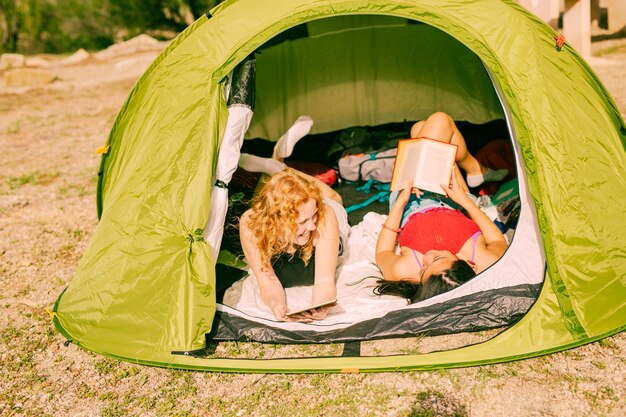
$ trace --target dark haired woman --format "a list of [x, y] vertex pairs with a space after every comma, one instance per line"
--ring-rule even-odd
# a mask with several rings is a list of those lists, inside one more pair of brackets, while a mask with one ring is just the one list
[[[476, 205], [459, 170], [455, 164], [450, 183], [441, 185], [447, 195], [447, 199], [438, 194], [421, 191], [411, 186], [392, 196], [390, 212], [378, 238], [376, 248], [376, 261], [383, 275], [376, 288], [375, 293], [403, 296], [411, 302], [421, 301], [452, 289], [470, 280], [496, 262], [504, 253], [508, 245], [500, 230]], [[428, 119], [419, 134], [438, 140], [456, 143], [463, 141], [457, 153], [457, 161], [466, 172], [470, 171], [467, 167], [469, 159], [473, 164], [475, 159], [466, 151], [464, 140], [452, 123], [438, 113], [437, 120]], [[492, 179], [485, 176], [476, 182]], [[458, 209], [463, 209], [466, 215]]]

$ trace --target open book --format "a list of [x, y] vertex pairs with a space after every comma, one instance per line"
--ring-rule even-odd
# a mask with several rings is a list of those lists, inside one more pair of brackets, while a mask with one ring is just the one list
[[452, 169], [456, 156], [457, 146], [455, 145], [425, 138], [399, 140], [398, 146], [390, 188], [393, 191], [406, 188], [411, 179], [413, 179], [413, 186], [421, 190], [426, 190], [441, 194], [446, 194], [440, 185], [450, 183]]
[[314, 305], [313, 305], [293, 311], [289, 312], [286, 314], [288, 317], [300, 314], [304, 312], [311, 312], [316, 309], [321, 307], [328, 306], [335, 304], [338, 300], [334, 299], [333, 300], [327, 301]]

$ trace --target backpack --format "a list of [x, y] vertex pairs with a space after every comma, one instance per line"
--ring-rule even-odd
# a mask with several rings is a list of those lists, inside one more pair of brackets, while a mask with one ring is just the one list
[[375, 180], [384, 183], [391, 181], [397, 148], [394, 148], [381, 151], [377, 151], [369, 153], [363, 153], [355, 155], [346, 155], [339, 159], [339, 176], [343, 179], [347, 181], [359, 182], [369, 180]]

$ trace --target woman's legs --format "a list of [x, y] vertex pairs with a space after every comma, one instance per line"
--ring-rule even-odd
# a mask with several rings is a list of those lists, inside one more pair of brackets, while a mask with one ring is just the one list
[[302, 115], [294, 123], [279, 139], [276, 143], [273, 152], [272, 158], [265, 158], [249, 154], [242, 153], [237, 165], [249, 172], [261, 172], [269, 175], [273, 175], [285, 169], [284, 158], [290, 156], [297, 142], [309, 133], [313, 124], [313, 121], [310, 116]]
[[[272, 158], [265, 158], [243, 153], [241, 155], [238, 165], [242, 168], [250, 172], [261, 172], [269, 175], [273, 175], [288, 167], [284, 162], [284, 158], [289, 157], [293, 151], [294, 147], [298, 141], [308, 134], [314, 121], [308, 116], [300, 116], [284, 135], [278, 140], [274, 148]], [[343, 205], [342, 197], [339, 194], [324, 182], [310, 175], [297, 171], [299, 175], [315, 183], [321, 191], [323, 196], [333, 200]]]
[[457, 145], [456, 162], [467, 175], [468, 186], [475, 187], [486, 181], [497, 181], [502, 179], [507, 175], [508, 171], [504, 170], [493, 171], [484, 166], [469, 152], [464, 138], [451, 117], [447, 114], [443, 112], [436, 112], [431, 115], [425, 120], [415, 123], [411, 129], [411, 138], [423, 137]]
[[423, 137], [457, 145], [456, 163], [469, 175], [474, 174], [479, 174], [486, 169], [469, 153], [463, 136], [454, 123], [453, 119], [448, 114], [441, 112], [436, 112], [431, 115], [425, 120], [415, 123], [411, 130], [411, 138]]
[[279, 139], [276, 143], [272, 157], [275, 159], [282, 159], [290, 156], [297, 142], [309, 133], [313, 125], [313, 121], [311, 117], [306, 115], [302, 115], [294, 123]]
[[281, 171], [286, 168], [286, 164], [280, 160], [272, 158], [266, 158], [244, 153], [241, 153], [238, 163], [238, 166], [249, 172], [259, 172], [267, 174], [271, 176]]

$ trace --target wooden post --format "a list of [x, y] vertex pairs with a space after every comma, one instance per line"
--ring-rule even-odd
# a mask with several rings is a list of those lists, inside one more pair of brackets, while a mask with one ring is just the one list
[[591, 24], [592, 28], [597, 28], [599, 27], [600, 17], [600, 0], [591, 0], [590, 9], [590, 14]]
[[590, 23], [591, 19], [590, 10], [590, 0], [565, 0], [565, 5], [563, 17], [563, 35], [569, 45], [575, 49], [584, 57], [590, 57], [591, 53], [591, 32]]

